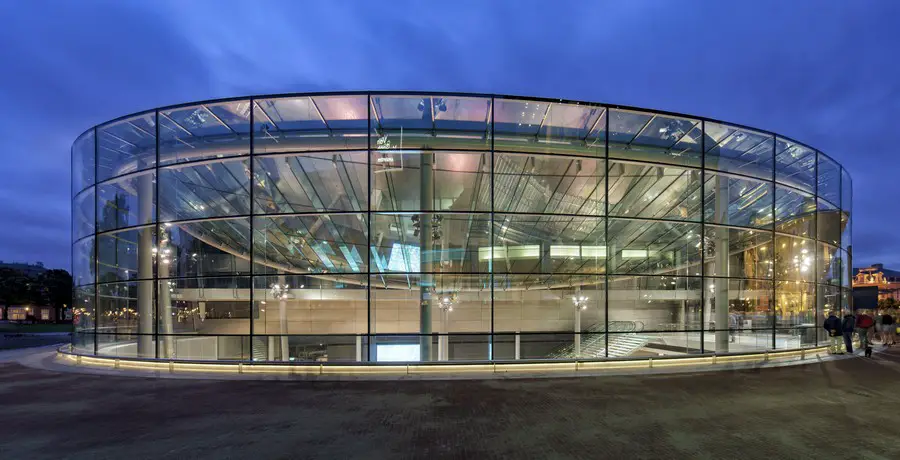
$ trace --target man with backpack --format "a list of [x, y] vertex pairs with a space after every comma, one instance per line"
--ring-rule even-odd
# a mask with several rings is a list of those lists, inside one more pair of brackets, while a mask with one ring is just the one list
[[841, 354], [841, 345], [842, 333], [841, 320], [836, 316], [835, 312], [832, 311], [824, 322], [823, 326], [829, 336], [830, 340], [829, 352], [833, 354]]
[[852, 339], [852, 335], [854, 331], [856, 323], [856, 318], [850, 313], [845, 314], [841, 323], [841, 328], [847, 354], [848, 353], [853, 353]]

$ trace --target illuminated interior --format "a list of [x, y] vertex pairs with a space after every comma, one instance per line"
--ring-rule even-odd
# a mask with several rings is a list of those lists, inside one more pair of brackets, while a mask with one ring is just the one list
[[487, 95], [344, 93], [259, 97], [188, 104], [131, 115], [87, 130], [73, 145], [73, 266], [76, 306], [75, 351], [89, 355], [171, 359], [276, 362], [340, 362], [569, 360], [735, 353], [813, 347], [825, 339], [818, 326], [826, 313], [848, 308], [850, 280], [851, 179], [844, 169], [825, 154], [776, 134], [697, 117], [590, 103]]

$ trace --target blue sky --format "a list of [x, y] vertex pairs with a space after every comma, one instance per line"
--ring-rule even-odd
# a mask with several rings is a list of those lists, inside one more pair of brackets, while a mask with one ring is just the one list
[[202, 99], [266, 93], [370, 89], [490, 92], [596, 101], [704, 115], [779, 132], [824, 151], [843, 164], [854, 178], [854, 266], [877, 262], [900, 267], [900, 203], [893, 189], [900, 179], [898, 143], [900, 103], [900, 1], [797, 0], [572, 2], [562, 1], [218, 1], [0, 1], [0, 63], [0, 157], [3, 173], [0, 189], [0, 261], [42, 261], [49, 266], [69, 268], [70, 246], [69, 148], [77, 135], [94, 124], [139, 110]]

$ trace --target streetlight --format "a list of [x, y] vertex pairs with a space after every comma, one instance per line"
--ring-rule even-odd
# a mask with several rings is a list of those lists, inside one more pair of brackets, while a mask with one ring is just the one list
[[581, 354], [581, 315], [582, 311], [587, 309], [588, 297], [579, 293], [572, 297], [573, 306], [575, 307], [575, 323], [574, 330], [575, 334], [574, 349], [575, 359], [580, 358]]

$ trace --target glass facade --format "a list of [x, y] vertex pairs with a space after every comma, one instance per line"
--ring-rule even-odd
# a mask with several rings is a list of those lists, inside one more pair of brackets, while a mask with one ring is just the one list
[[848, 308], [852, 193], [849, 173], [823, 153], [772, 133], [703, 118], [599, 104], [486, 95], [402, 93], [347, 93], [273, 96], [186, 104], [136, 114], [90, 129], [73, 143], [73, 273], [75, 281], [75, 351], [89, 355], [170, 359], [275, 362], [360, 362], [560, 360], [740, 353], [811, 347], [821, 343], [820, 325], [828, 311]]

